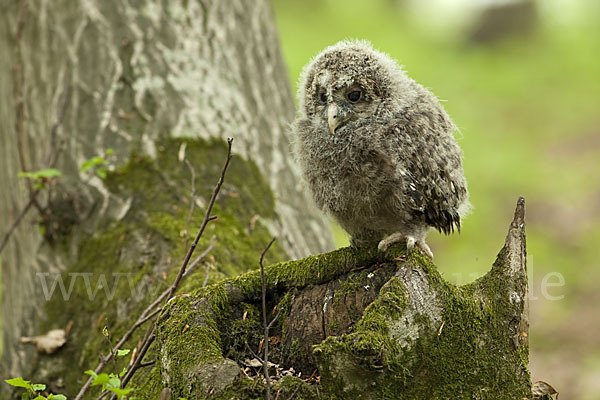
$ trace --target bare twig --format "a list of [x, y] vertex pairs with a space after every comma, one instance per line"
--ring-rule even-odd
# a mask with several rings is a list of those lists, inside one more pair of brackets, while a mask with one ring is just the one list
[[141, 363], [139, 364], [139, 368], [143, 368], [154, 365], [156, 364], [156, 360], [152, 360], [147, 362]]
[[228, 137], [228, 151], [226, 161], [222, 169], [220, 177], [214, 189], [206, 211], [204, 219], [194, 241], [188, 251], [182, 265], [176, 278], [172, 285], [168, 296], [167, 301], [174, 295], [175, 291], [184, 275], [190, 259], [208, 223], [217, 217], [210, 215], [218, 194], [223, 183], [225, 174], [231, 159], [231, 150], [233, 139]]
[[281, 311], [282, 310], [278, 310], [277, 314], [275, 316], [270, 322], [267, 327], [269, 328], [267, 329], [271, 329], [271, 328], [277, 320], [280, 315]]
[[193, 269], [203, 258], [207, 256], [210, 251], [215, 247], [215, 243], [216, 235], [213, 235], [210, 240], [209, 245], [189, 266], [184, 274], [184, 277], [190, 274]]
[[293, 400], [300, 388], [301, 388], [302, 384], [298, 384], [298, 385], [294, 391], [287, 400]]
[[[60, 97], [60, 102], [57, 115], [57, 118], [50, 130], [50, 144], [47, 155], [46, 154], [45, 164], [47, 168], [51, 168], [56, 162], [59, 152], [56, 143], [56, 138], [58, 129], [62, 123], [70, 100], [71, 92], [71, 74], [69, 70], [65, 83], [65, 86]], [[36, 206], [36, 208], [40, 208], [37, 202], [37, 197], [40, 192], [40, 189], [36, 189], [30, 192], [29, 200], [13, 221], [4, 236], [0, 245], [0, 252], [1, 254], [7, 244], [10, 237], [21, 222], [24, 217], [32, 206]], [[23, 171], [26, 170], [22, 167]]]
[[123, 378], [121, 384], [121, 388], [124, 388], [133, 376], [138, 369], [143, 365], [142, 361], [150, 346], [156, 338], [155, 327], [151, 332], [151, 333], [146, 339], [133, 365], [127, 372]]
[[109, 389], [104, 391], [96, 398], [96, 400], [100, 400], [110, 393]]
[[209, 276], [211, 264], [209, 263], [207, 263], [206, 265], [205, 278], [202, 287], [206, 287], [208, 283], [209, 279]]
[[35, 198], [39, 192], [39, 188], [32, 193], [29, 199], [28, 203], [26, 205], [12, 222], [8, 230], [4, 235], [3, 239], [0, 245], [0, 253], [2, 252], [8, 242], [9, 239], [13, 232], [20, 223], [23, 218], [27, 213], [35, 201]]
[[[110, 360], [112, 356], [131, 336], [139, 326], [156, 316], [161, 309], [160, 308], [148, 315], [145, 315], [151, 307], [144, 310], [134, 325], [128, 330], [114, 347], [110, 354], [105, 357], [101, 355], [99, 364], [94, 371], [98, 375]], [[92, 383], [93, 378], [91, 375], [74, 399], [78, 400], [82, 399]], [[166, 291], [158, 297], [163, 299], [169, 291]], [[159, 304], [156, 301], [152, 304]]]
[[116, 353], [118, 349], [116, 349], [112, 346], [111, 333], [108, 327], [109, 322], [107, 317], [105, 328], [104, 328], [106, 331], [106, 335], [104, 331], [103, 333], [106, 336], [109, 347], [110, 354], [114, 362], [115, 374], [119, 374], [116, 356]]
[[[204, 219], [194, 241], [188, 251], [176, 278], [173, 283], [160, 297], [166, 298], [166, 303], [172, 298], [178, 286], [182, 279], [186, 274], [188, 263], [208, 223], [218, 217], [210, 215], [220, 189], [224, 182], [224, 177], [232, 157], [231, 152], [233, 138], [227, 138], [228, 148], [227, 157], [221, 172], [220, 177], [214, 189], [206, 211]], [[154, 326], [150, 332], [150, 326], [147, 331], [140, 350], [134, 362], [128, 370], [121, 383], [121, 387], [124, 388], [139, 368], [144, 364], [142, 360], [151, 344], [156, 339], [155, 328]], [[205, 251], [207, 255], [211, 247], [209, 244], [209, 248]], [[152, 305], [160, 303], [155, 301]], [[116, 399], [116, 396], [111, 397]]]
[[275, 236], [263, 251], [261, 255], [259, 263], [260, 265], [262, 288], [262, 307], [264, 331], [264, 337], [263, 350], [264, 348], [263, 366], [264, 374], [266, 382], [266, 399], [271, 400], [271, 390], [269, 373], [268, 368], [268, 357], [269, 331], [271, 324], [269, 324], [267, 319], [266, 302], [266, 278], [264, 270], [263, 261], [265, 255], [272, 245], [276, 239]]

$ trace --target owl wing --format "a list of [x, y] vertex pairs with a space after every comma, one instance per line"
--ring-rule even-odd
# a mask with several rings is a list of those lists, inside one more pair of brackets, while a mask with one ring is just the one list
[[454, 228], [460, 232], [460, 221], [459, 208], [467, 199], [467, 190], [461, 160], [461, 151], [452, 134], [455, 128], [446, 113], [433, 96], [427, 92], [416, 105], [405, 111], [394, 125], [395, 149], [389, 149], [397, 154], [396, 175], [400, 183], [397, 187], [400, 193], [396, 193], [406, 211], [414, 218], [424, 220], [429, 225], [446, 234], [454, 233]]

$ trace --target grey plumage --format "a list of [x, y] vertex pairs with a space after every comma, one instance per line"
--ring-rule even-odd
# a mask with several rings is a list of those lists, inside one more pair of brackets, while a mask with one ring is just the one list
[[369, 43], [360, 41], [342, 41], [322, 51], [304, 68], [298, 93], [300, 106], [298, 115], [292, 126], [295, 139], [295, 153], [306, 181], [318, 206], [332, 215], [352, 237], [352, 243], [359, 246], [378, 241], [380, 250], [385, 250], [393, 242], [406, 241], [409, 251], [415, 243], [429, 255], [433, 256], [425, 241], [426, 231], [432, 227], [446, 234], [460, 229], [460, 219], [469, 207], [468, 194], [461, 161], [461, 150], [452, 136], [456, 128], [434, 95], [409, 77], [389, 56], [373, 49]]

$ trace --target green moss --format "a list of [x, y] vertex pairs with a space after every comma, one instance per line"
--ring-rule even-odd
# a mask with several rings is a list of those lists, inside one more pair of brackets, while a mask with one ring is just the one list
[[282, 378], [273, 386], [272, 391], [276, 397], [278, 393], [278, 398], [289, 399], [291, 398], [299, 400], [314, 400], [322, 398], [316, 386], [310, 385], [296, 377], [287, 376]]
[[[58, 286], [46, 307], [48, 319], [40, 323], [40, 333], [52, 328], [68, 326], [71, 316], [78, 316], [73, 323], [68, 342], [58, 354], [50, 357], [42, 356], [38, 369], [39, 381], [63, 380], [69, 395], [73, 396], [84, 378], [83, 371], [95, 367], [100, 353], [107, 352], [109, 347], [100, 331], [107, 320], [114, 340], [122, 335], [142, 311], [175, 277], [185, 255], [187, 245], [191, 244], [204, 217], [205, 209], [197, 204], [188, 224], [191, 195], [191, 176], [187, 165], [176, 160], [179, 149], [185, 142], [187, 158], [193, 163], [196, 174], [196, 197], [201, 204], [206, 204], [219, 177], [227, 152], [226, 144], [222, 141], [182, 140], [169, 139], [158, 145], [156, 158], [133, 154], [128, 162], [109, 174], [104, 183], [114, 197], [133, 201], [126, 215], [117, 223], [98, 226], [94, 233], [68, 232], [59, 238], [64, 252], [73, 261], [62, 276], [67, 291], [72, 276], [77, 273], [69, 299], [64, 301]], [[259, 267], [258, 258], [272, 236], [260, 220], [274, 218], [274, 199], [270, 188], [253, 163], [234, 155], [231, 161], [222, 190], [211, 213], [219, 218], [210, 223], [198, 244], [196, 254], [208, 247], [211, 237], [215, 235], [215, 246], [209, 257], [182, 281], [178, 293], [188, 293], [203, 285], [207, 264], [209, 268], [209, 283]], [[192, 353], [192, 349], [204, 349], [199, 359], [193, 357], [194, 362], [221, 358], [221, 342], [212, 342], [219, 323], [229, 313], [227, 292], [219, 285], [211, 288], [209, 309], [220, 311], [216, 318], [209, 313], [180, 315], [181, 323], [161, 325], [161, 338], [170, 338], [166, 343], [183, 364]], [[160, 367], [137, 373], [132, 386], [138, 390], [141, 386], [153, 392], [162, 386], [162, 375], [155, 372]], [[114, 297], [107, 296], [101, 284], [95, 296], [89, 297], [83, 277], [89, 278], [92, 293], [103, 275], [107, 281], [106, 288], [112, 293], [115, 276], [121, 277], [114, 287]], [[288, 257], [276, 242], [267, 255], [265, 262], [271, 263]], [[124, 348], [133, 348], [145, 331], [142, 327]], [[47, 280], [49, 288], [55, 277], [49, 276]], [[90, 397], [99, 395], [96, 390], [90, 390]], [[201, 320], [210, 324], [189, 323]], [[152, 349], [146, 359], [155, 356]], [[122, 359], [120, 369], [129, 360]], [[183, 313], [184, 306], [176, 312]]]
[[[321, 376], [320, 395], [332, 399], [362, 398], [369, 399], [444, 399], [449, 397], [460, 399], [510, 399], [528, 397], [529, 376], [526, 367], [527, 347], [514, 351], [511, 336], [503, 319], [514, 305], [501, 295], [502, 275], [493, 274], [473, 284], [457, 287], [445, 282], [429, 259], [414, 251], [407, 263], [397, 262], [395, 268], [424, 278], [435, 298], [426, 300], [440, 307], [434, 318], [413, 305], [404, 279], [411, 279], [401, 275], [391, 278], [380, 290], [379, 297], [368, 306], [359, 320], [348, 333], [338, 337], [329, 337], [314, 348]], [[259, 272], [253, 271], [192, 292], [192, 297], [179, 299], [174, 302], [204, 301], [213, 318], [225, 320], [229, 317], [227, 303], [237, 316], [230, 325], [222, 326], [215, 319], [210, 322], [220, 330], [216, 334], [221, 340], [240, 345], [244, 337], [252, 337], [261, 326], [259, 302], [261, 290]], [[330, 280], [355, 268], [381, 261], [369, 248], [358, 251], [346, 247], [328, 254], [270, 265], [265, 270], [269, 296], [283, 296], [280, 300], [270, 299], [271, 304], [278, 301], [284, 311], [290, 304], [295, 290]], [[204, 346], [209, 346], [208, 353], [216, 357], [209, 362], [221, 360], [219, 351], [231, 351], [228, 344], [219, 349], [219, 342], [205, 339], [196, 343], [201, 352]], [[297, 338], [290, 343], [288, 357], [301, 359], [303, 347]], [[182, 365], [197, 365], [203, 361], [197, 357], [193, 359], [182, 359]], [[403, 252], [403, 248], [392, 248], [385, 259], [391, 259]], [[222, 393], [235, 394], [234, 388], [241, 384], [238, 379], [230, 388], [222, 389]], [[247, 310], [247, 321], [240, 321], [240, 310]], [[359, 283], [357, 279], [341, 291], [351, 290]], [[311, 398], [313, 388], [307, 387], [306, 398]], [[281, 329], [285, 331], [285, 317], [281, 317]], [[170, 345], [176, 346], [181, 336]], [[416, 329], [414, 335], [407, 329]], [[169, 331], [160, 335], [172, 335]]]
[[[458, 398], [463, 399], [510, 399], [527, 397], [529, 393], [529, 376], [525, 367], [528, 351], [525, 346], [515, 352], [503, 317], [513, 306], [507, 298], [499, 295], [503, 277], [492, 274], [484, 281], [458, 288], [444, 281], [429, 260], [416, 253], [409, 260], [410, 269], [419, 269], [442, 305], [442, 321], [435, 323], [426, 315], [407, 310], [409, 299], [401, 279], [393, 278], [381, 289], [379, 297], [365, 311], [361, 320], [346, 334], [339, 337], [329, 337], [315, 348], [325, 390], [336, 398], [409, 399], [425, 398], [430, 399]], [[420, 332], [412, 343], [403, 346], [403, 340], [395, 340], [396, 319], [401, 318], [400, 325], [407, 316]], [[483, 291], [493, 295], [484, 297]], [[481, 343], [484, 337], [490, 343]]]

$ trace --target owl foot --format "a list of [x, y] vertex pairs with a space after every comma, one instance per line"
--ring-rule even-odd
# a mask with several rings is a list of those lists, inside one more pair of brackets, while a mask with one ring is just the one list
[[431, 250], [424, 240], [425, 239], [416, 240], [414, 236], [409, 235], [405, 235], [399, 232], [397, 232], [389, 235], [380, 241], [378, 245], [378, 250], [381, 252], [385, 252], [392, 244], [397, 243], [404, 241], [406, 242], [407, 254], [411, 255], [410, 254], [412, 250], [415, 245], [421, 249], [426, 255], [433, 259], [433, 254]]

